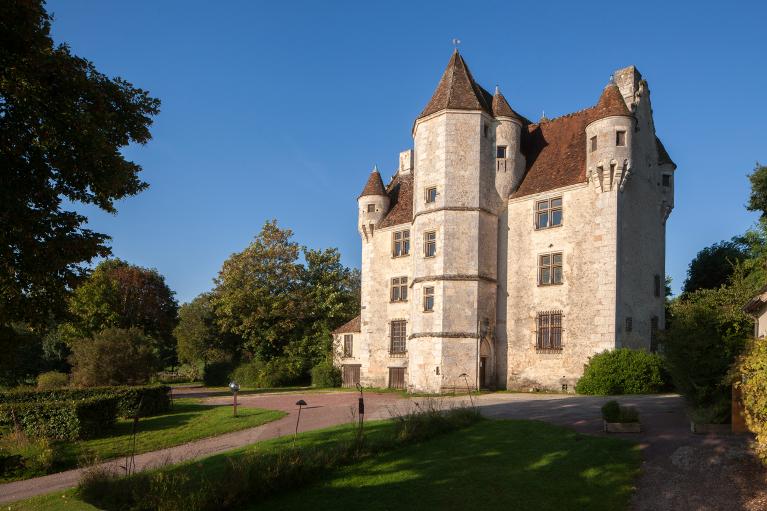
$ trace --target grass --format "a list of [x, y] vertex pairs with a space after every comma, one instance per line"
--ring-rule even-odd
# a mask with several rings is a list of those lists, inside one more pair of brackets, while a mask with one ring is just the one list
[[[592, 511], [626, 509], [639, 468], [640, 456], [637, 446], [625, 440], [581, 435], [564, 428], [533, 421], [484, 420], [465, 429], [441, 435], [433, 439], [370, 457], [361, 462], [329, 472], [321, 481], [299, 489], [294, 489], [265, 501], [255, 502], [247, 510], [305, 510], [309, 501], [313, 510], [363, 509], [370, 510], [402, 509], [406, 510], [525, 509], [566, 511], [588, 509]], [[283, 437], [178, 466], [177, 470], [194, 470], [212, 477], [226, 468], [232, 459], [257, 451], [279, 451], [290, 447], [293, 438]], [[73, 489], [12, 504], [7, 508], [11, 511], [87, 511], [97, 509], [78, 500]], [[352, 436], [348, 424], [299, 436], [298, 445], [318, 448], [329, 447]], [[373, 441], [391, 434], [394, 426], [391, 421], [380, 421], [366, 425], [368, 438]]]
[[[281, 411], [238, 407], [238, 417], [233, 417], [231, 407], [227, 405], [212, 406], [200, 404], [196, 399], [176, 399], [171, 413], [145, 418], [140, 420], [136, 437], [136, 453], [142, 453], [179, 445], [196, 440], [248, 428], [255, 427], [280, 418], [287, 414]], [[53, 472], [76, 467], [85, 461], [106, 460], [125, 456], [131, 452], [132, 440], [132, 420], [120, 419], [107, 436], [73, 442], [61, 442], [54, 444], [54, 455]]]

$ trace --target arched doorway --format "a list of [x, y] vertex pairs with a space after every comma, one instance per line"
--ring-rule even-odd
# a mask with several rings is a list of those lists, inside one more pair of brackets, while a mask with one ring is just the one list
[[480, 344], [479, 357], [479, 382], [480, 388], [490, 388], [494, 387], [494, 369], [495, 367], [494, 352], [492, 344], [488, 338], [483, 338]]

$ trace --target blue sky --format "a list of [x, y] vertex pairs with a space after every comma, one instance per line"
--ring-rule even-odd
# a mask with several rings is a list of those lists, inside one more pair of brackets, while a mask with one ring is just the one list
[[374, 163], [387, 178], [396, 168], [399, 151], [412, 147], [411, 123], [429, 99], [452, 52], [451, 38], [461, 38], [461, 51], [477, 80], [488, 90], [498, 83], [514, 109], [532, 119], [557, 116], [593, 105], [614, 70], [634, 63], [650, 84], [657, 131], [677, 164], [676, 207], [667, 225], [667, 268], [677, 290], [684, 280], [687, 264], [701, 247], [745, 231], [757, 217], [745, 211], [749, 174], [757, 160], [767, 162], [766, 40], [763, 36], [766, 2], [465, 2], [251, 2], [54, 0], [47, 7], [54, 15], [54, 40], [68, 43], [76, 54], [92, 60], [103, 73], [127, 79], [162, 100], [162, 110], [152, 130], [154, 138], [148, 145], [127, 148], [126, 155], [141, 165], [149, 190], [119, 203], [116, 217], [85, 207], [92, 229], [111, 235], [114, 254], [136, 264], [158, 268], [183, 302], [212, 287], [212, 280], [229, 254], [242, 250], [270, 217], [294, 231], [297, 242], [312, 247], [339, 247], [346, 265], [359, 266], [360, 242], [356, 229], [356, 199]]

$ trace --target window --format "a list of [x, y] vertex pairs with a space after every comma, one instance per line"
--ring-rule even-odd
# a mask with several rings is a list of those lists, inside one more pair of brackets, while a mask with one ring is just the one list
[[626, 144], [626, 132], [624, 131], [616, 131], [616, 146], [625, 146]]
[[562, 283], [562, 253], [552, 253], [548, 254], [540, 255], [538, 259], [538, 284], [542, 286]]
[[430, 187], [425, 190], [425, 202], [428, 203], [435, 203], [437, 194], [437, 190], [436, 187]]
[[661, 283], [660, 276], [655, 274], [654, 279], [654, 296], [656, 297], [660, 297], [661, 295]]
[[368, 204], [367, 207], [367, 211], [368, 213], [372, 213], [376, 211], [375, 204]]
[[507, 147], [505, 146], [497, 146], [497, 158], [501, 159], [506, 158]]
[[404, 230], [402, 231], [398, 231], [393, 233], [393, 249], [392, 253], [393, 257], [405, 256], [409, 255], [410, 242], [409, 235], [409, 230]]
[[487, 138], [489, 134], [489, 130], [487, 125], [483, 123], [482, 128], [483, 126], [483, 135], [486, 139]]
[[391, 302], [402, 302], [407, 301], [407, 288], [408, 290], [407, 281], [407, 277], [401, 277], [397, 278], [391, 278]]
[[590, 151], [592, 152], [596, 151], [597, 147], [597, 138], [598, 137], [594, 136], [590, 138]]
[[663, 187], [670, 187], [670, 183], [671, 175], [669, 174], [663, 174], [662, 177], [662, 183]]
[[390, 328], [390, 354], [404, 354], [406, 351], [406, 320], [397, 320], [391, 321]]
[[537, 319], [536, 350], [562, 350], [562, 315], [561, 311], [538, 312]]
[[436, 254], [436, 231], [432, 231], [424, 233], [424, 253], [425, 257], [434, 257]]
[[434, 287], [423, 287], [423, 303], [424, 311], [429, 312], [434, 311]]
[[344, 334], [343, 355], [345, 357], [353, 357], [353, 334]]
[[632, 332], [633, 328], [633, 321], [632, 317], [627, 317], [625, 321], [625, 331], [628, 332]]
[[536, 229], [544, 229], [561, 225], [563, 213], [562, 212], [562, 198], [560, 197], [536, 202], [536, 210], [535, 225]]
[[652, 316], [651, 321], [651, 342], [650, 351], [655, 353], [658, 349], [658, 335], [657, 335], [659, 327], [659, 318], [656, 316]]

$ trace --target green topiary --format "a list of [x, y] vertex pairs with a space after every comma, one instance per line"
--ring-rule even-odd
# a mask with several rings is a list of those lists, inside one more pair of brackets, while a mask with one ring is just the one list
[[614, 423], [628, 423], [639, 422], [639, 414], [635, 407], [627, 406], [621, 406], [616, 400], [610, 400], [602, 406], [601, 411], [603, 419], [607, 422]]
[[37, 389], [42, 390], [46, 390], [59, 388], [68, 386], [69, 378], [67, 374], [56, 371], [50, 371], [48, 372], [42, 373], [37, 376]]
[[645, 351], [624, 348], [615, 350], [602, 352], [591, 357], [584, 369], [583, 375], [576, 384], [576, 391], [581, 394], [598, 395], [638, 394], [658, 393], [666, 389], [668, 385], [662, 360], [660, 356]]
[[342, 379], [341, 370], [337, 367], [329, 360], [320, 363], [311, 369], [311, 384], [315, 387], [340, 387], [342, 383]]

